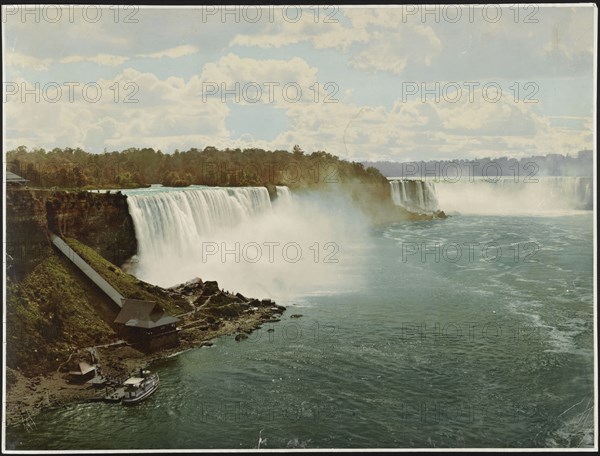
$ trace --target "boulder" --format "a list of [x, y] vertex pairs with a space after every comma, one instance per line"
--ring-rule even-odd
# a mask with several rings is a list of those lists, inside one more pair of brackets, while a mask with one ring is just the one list
[[219, 292], [220, 290], [217, 282], [215, 281], [205, 281], [202, 296], [208, 297], [213, 295]]
[[197, 307], [204, 305], [209, 298], [206, 297], [201, 295], [193, 300], [193, 305]]
[[220, 306], [234, 303], [239, 304], [239, 299], [234, 296], [225, 293], [220, 291], [211, 296], [210, 297], [207, 303], [208, 306]]
[[198, 294], [203, 293], [204, 286], [204, 282], [199, 278], [195, 278], [191, 280], [182, 284], [176, 285], [168, 289], [181, 294], [187, 295]]

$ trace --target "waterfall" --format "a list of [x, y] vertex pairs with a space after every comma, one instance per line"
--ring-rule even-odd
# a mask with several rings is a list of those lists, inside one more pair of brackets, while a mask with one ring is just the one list
[[435, 186], [432, 182], [417, 180], [410, 180], [396, 180], [390, 181], [392, 199], [395, 205], [401, 206], [410, 211], [415, 212], [432, 212], [438, 209], [438, 203]]
[[593, 210], [593, 180], [589, 177], [536, 177], [538, 178], [517, 181], [513, 178], [503, 178], [496, 181], [484, 178], [465, 179], [455, 182], [441, 180], [435, 184], [440, 208], [446, 211], [468, 214], [544, 214], [577, 210]]
[[363, 213], [354, 206], [350, 197], [343, 192], [337, 193], [305, 192], [295, 195], [286, 187], [276, 186], [277, 197], [271, 205], [267, 189], [263, 187], [228, 188], [204, 187], [171, 188], [156, 186], [144, 189], [124, 190], [134, 224], [138, 246], [137, 255], [128, 262], [125, 269], [143, 281], [166, 287], [199, 277], [205, 280], [217, 280], [221, 288], [238, 291], [248, 296], [270, 298], [283, 300], [324, 290], [339, 289], [347, 290], [362, 283], [365, 274], [352, 272], [361, 264], [352, 259], [356, 252], [346, 247], [367, 236], [368, 224]]
[[276, 188], [277, 200], [278, 204], [291, 204], [292, 200], [292, 196], [291, 192], [289, 188], [285, 186], [276, 186]]
[[263, 187], [229, 188], [202, 188], [171, 191], [163, 189], [135, 192], [129, 192], [127, 200], [130, 214], [133, 218], [138, 244], [138, 257], [151, 258], [159, 261], [166, 256], [186, 255], [206, 237], [212, 235], [218, 230], [234, 227], [254, 216], [272, 209], [267, 189]]

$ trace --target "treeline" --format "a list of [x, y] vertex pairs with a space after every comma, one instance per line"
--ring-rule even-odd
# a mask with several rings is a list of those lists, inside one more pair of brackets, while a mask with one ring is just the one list
[[460, 173], [465, 178], [469, 175], [476, 177], [490, 177], [497, 176], [501, 177], [552, 176], [593, 176], [593, 152], [589, 150], [578, 151], [576, 156], [557, 154], [550, 154], [543, 156], [533, 156], [519, 159], [506, 157], [474, 159], [417, 161], [413, 162], [392, 162], [388, 161], [368, 162], [361, 162], [366, 166], [377, 168], [385, 177], [420, 178], [429, 177], [452, 178]]
[[132, 148], [100, 154], [89, 153], [79, 148], [56, 148], [49, 151], [38, 149], [29, 150], [24, 145], [7, 153], [7, 170], [27, 179], [30, 187], [71, 189], [132, 188], [160, 184], [167, 186], [207, 185], [214, 186], [253, 186], [286, 185], [292, 188], [318, 188], [329, 184], [357, 182], [379, 186], [388, 185], [385, 177], [375, 168], [367, 168], [361, 163], [349, 162], [323, 151], [317, 151], [307, 154], [297, 144], [290, 153], [284, 150], [268, 151], [256, 148], [220, 150], [214, 147], [207, 147], [202, 150], [194, 148], [169, 154], [150, 148]]

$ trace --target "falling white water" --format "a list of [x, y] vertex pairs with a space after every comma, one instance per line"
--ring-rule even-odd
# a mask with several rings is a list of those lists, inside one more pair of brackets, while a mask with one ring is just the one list
[[413, 212], [432, 212], [438, 210], [438, 204], [435, 187], [431, 182], [416, 180], [403, 179], [401, 180], [394, 180], [390, 182], [392, 199], [395, 205], [401, 206]]
[[271, 204], [268, 192], [263, 186], [254, 188], [205, 188], [181, 191], [154, 191], [130, 195], [128, 197], [129, 210], [134, 222], [138, 244], [138, 257], [151, 257], [158, 259], [174, 255], [183, 256], [187, 254], [190, 248], [201, 243], [206, 236], [213, 234], [215, 230], [235, 226], [255, 215], [271, 210]]
[[289, 188], [285, 186], [276, 186], [277, 200], [278, 204], [292, 204], [292, 196], [291, 192]]
[[465, 179], [455, 182], [441, 180], [435, 184], [440, 209], [450, 213], [455, 212], [466, 214], [497, 214], [516, 215], [521, 214], [538, 215], [568, 212], [593, 209], [593, 191], [592, 178], [586, 177], [540, 177], [526, 181], [522, 179], [517, 182], [512, 178], [503, 178], [495, 182], [485, 178]]
[[368, 224], [361, 212], [356, 209], [345, 195], [323, 195], [316, 193], [293, 195], [287, 187], [277, 187], [277, 197], [272, 205], [265, 187], [232, 188], [192, 187], [181, 189], [155, 187], [147, 189], [126, 191], [130, 213], [134, 222], [138, 246], [138, 252], [129, 271], [142, 280], [162, 286], [170, 286], [198, 277], [204, 280], [217, 280], [221, 288], [232, 291], [239, 291], [249, 296], [273, 298], [283, 303], [297, 296], [361, 286], [360, 262], [352, 261], [353, 257], [367, 241]]

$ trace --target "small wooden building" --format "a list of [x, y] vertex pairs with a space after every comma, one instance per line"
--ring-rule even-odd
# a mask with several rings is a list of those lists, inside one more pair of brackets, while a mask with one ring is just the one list
[[83, 383], [88, 381], [92, 379], [96, 376], [97, 365], [91, 365], [85, 362], [80, 362], [78, 365], [78, 370], [68, 372], [68, 378], [70, 382], [75, 383]]
[[123, 299], [122, 303], [122, 307], [114, 322], [123, 326], [120, 332], [122, 336], [138, 345], [145, 351], [153, 351], [160, 348], [177, 345], [178, 339], [176, 324], [180, 319], [169, 315], [157, 302], [134, 299]]
[[25, 185], [28, 181], [28, 180], [12, 172], [8, 171], [6, 171], [6, 180], [7, 186], [18, 186]]

